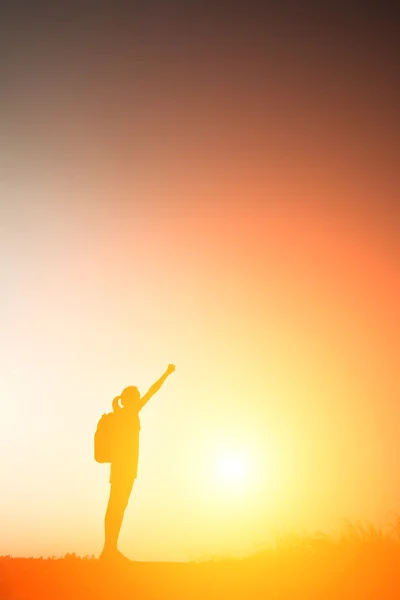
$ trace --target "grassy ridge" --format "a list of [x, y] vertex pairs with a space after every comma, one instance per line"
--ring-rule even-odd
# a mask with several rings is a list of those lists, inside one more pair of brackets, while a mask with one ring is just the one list
[[138, 600], [243, 600], [275, 599], [300, 600], [400, 600], [400, 521], [391, 531], [385, 533], [369, 525], [350, 525], [336, 538], [323, 535], [305, 536], [287, 536], [277, 541], [276, 545], [248, 558], [240, 560], [222, 559], [196, 563], [138, 563], [116, 568], [107, 568], [95, 558], [80, 558], [70, 554], [60, 558], [43, 559], [0, 557], [0, 600], [92, 600], [134, 598]]

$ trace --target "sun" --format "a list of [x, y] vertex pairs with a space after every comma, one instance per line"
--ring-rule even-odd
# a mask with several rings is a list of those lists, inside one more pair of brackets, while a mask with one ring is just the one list
[[203, 489], [202, 495], [210, 507], [209, 501], [219, 507], [235, 507], [242, 506], [244, 502], [249, 503], [254, 502], [256, 497], [260, 496], [267, 482], [269, 487], [274, 487], [274, 482], [277, 478], [274, 467], [274, 456], [272, 450], [268, 452], [256, 439], [240, 434], [229, 435], [225, 432], [216, 432], [215, 436], [205, 438], [204, 450], [201, 456], [201, 468], [198, 473], [201, 477]]
[[249, 458], [244, 451], [238, 450], [231, 450], [229, 451], [221, 452], [216, 458], [215, 462], [214, 475], [215, 480], [220, 484], [224, 486], [235, 487], [242, 487], [247, 483], [251, 474], [251, 466]]

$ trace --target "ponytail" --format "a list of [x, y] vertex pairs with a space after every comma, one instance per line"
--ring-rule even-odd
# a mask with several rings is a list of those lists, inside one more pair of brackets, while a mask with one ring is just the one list
[[119, 402], [121, 398], [121, 396], [116, 396], [112, 402], [112, 407], [114, 412], [121, 408], [121, 405], [120, 407]]

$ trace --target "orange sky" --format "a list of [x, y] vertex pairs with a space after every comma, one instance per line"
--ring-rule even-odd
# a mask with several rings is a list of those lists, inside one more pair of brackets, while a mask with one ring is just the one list
[[[0, 189], [2, 273], [0, 371], [2, 484], [0, 524], [0, 553], [26, 555], [99, 552], [102, 540], [102, 520], [108, 492], [108, 471], [93, 461], [93, 435], [97, 420], [126, 385], [137, 384], [143, 393], [171, 361], [177, 365], [176, 373], [143, 412], [139, 474], [122, 533], [121, 546], [133, 559], [185, 559], [222, 552], [249, 552], [284, 529], [334, 528], [345, 518], [366, 518], [383, 522], [399, 507], [400, 493], [396, 470], [399, 411], [398, 403], [399, 343], [398, 213], [395, 202], [395, 136], [390, 125], [393, 112], [389, 70], [376, 61], [363, 70], [357, 60], [322, 65], [304, 50], [297, 63], [283, 53], [278, 60], [247, 55], [238, 42], [229, 57], [216, 46], [212, 63], [194, 45], [187, 64], [171, 46], [124, 61], [124, 37], [116, 36], [111, 54], [106, 42], [100, 46], [110, 63], [102, 62], [102, 52], [89, 54], [89, 77], [85, 80], [85, 66], [55, 45], [54, 52], [21, 35], [10, 60], [6, 135], [1, 149], [7, 165]], [[248, 455], [250, 473], [246, 485], [233, 488], [220, 482], [214, 471], [222, 452]], [[136, 67], [140, 85], [126, 77]], [[23, 57], [33, 56], [28, 77]]]

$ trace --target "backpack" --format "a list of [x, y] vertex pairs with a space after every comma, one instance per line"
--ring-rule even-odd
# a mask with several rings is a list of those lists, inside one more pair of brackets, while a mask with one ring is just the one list
[[111, 463], [113, 459], [113, 450], [115, 446], [116, 430], [117, 425], [116, 420], [116, 411], [121, 408], [117, 403], [113, 403], [113, 412], [109, 413], [104, 413], [98, 422], [96, 431], [94, 437], [94, 458], [99, 463]]

